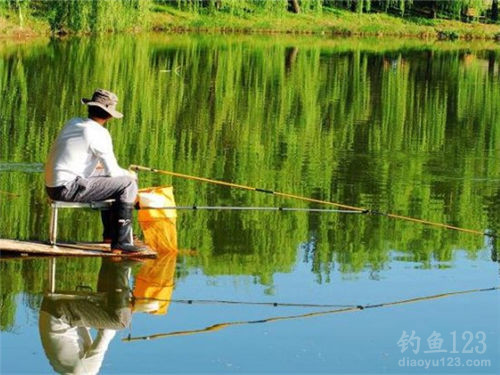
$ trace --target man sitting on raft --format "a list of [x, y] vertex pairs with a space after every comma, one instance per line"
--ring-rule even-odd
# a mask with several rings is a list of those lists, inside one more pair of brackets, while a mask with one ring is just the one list
[[110, 199], [116, 200], [111, 211], [102, 211], [102, 219], [104, 227], [104, 242], [111, 243], [111, 250], [125, 252], [136, 252], [145, 250], [134, 245], [131, 238], [132, 212], [138, 189], [135, 173], [119, 167], [113, 151], [111, 136], [105, 126], [111, 118], [123, 118], [122, 114], [115, 109], [118, 100], [116, 94], [99, 88], [94, 93], [91, 99], [81, 99], [82, 103], [88, 105], [88, 118], [74, 118], [68, 121], [59, 134], [50, 152], [45, 168], [45, 180], [46, 190], [50, 198], [57, 201], [80, 202], [92, 202]]

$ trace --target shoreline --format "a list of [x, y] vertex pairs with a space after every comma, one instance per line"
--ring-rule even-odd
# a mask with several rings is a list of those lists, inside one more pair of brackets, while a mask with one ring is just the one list
[[63, 29], [56, 33], [51, 31], [48, 22], [44, 19], [30, 14], [25, 18], [23, 27], [19, 27], [17, 16], [12, 13], [0, 13], [0, 41], [10, 40], [20, 42], [40, 38], [64, 38], [68, 36], [104, 35], [111, 34], [166, 33], [172, 34], [195, 33], [230, 35], [275, 35], [310, 36], [334, 38], [341, 37], [393, 39], [418, 39], [424, 41], [495, 41], [500, 43], [500, 24], [472, 23], [439, 19], [405, 19], [382, 13], [358, 14], [338, 9], [325, 11], [321, 15], [309, 14], [284, 14], [280, 16], [260, 14], [254, 14], [243, 17], [226, 14], [209, 15], [195, 14], [163, 6], [162, 11], [150, 11], [141, 24], [119, 30], [110, 30], [94, 33], [88, 31], [72, 32]]
[[[466, 40], [444, 41], [433, 38], [424, 39], [415, 37], [398, 38], [384, 37], [361, 37], [353, 36], [349, 37], [306, 34], [295, 35], [291, 34], [235, 33], [224, 34], [212, 32], [162, 32], [113, 33], [94, 35], [68, 35], [54, 39], [61, 43], [70, 43], [81, 40], [83, 42], [95, 41], [97, 44], [107, 40], [126, 38], [132, 38], [135, 42], [156, 45], [163, 45], [167, 44], [171, 46], [184, 45], [188, 42], [195, 41], [202, 43], [228, 44], [236, 43], [291, 48], [298, 48], [306, 50], [310, 48], [323, 48], [328, 50], [345, 51], [361, 50], [373, 53], [391, 53], [404, 50], [421, 50], [442, 52], [451, 51], [477, 52], [482, 51], [492, 51], [496, 54], [500, 54], [500, 43], [489, 40]], [[0, 39], [0, 54], [8, 53], [13, 50], [18, 51], [22, 50], [27, 52], [34, 47], [40, 47], [47, 46], [51, 41], [50, 37], [43, 37], [32, 38]]]

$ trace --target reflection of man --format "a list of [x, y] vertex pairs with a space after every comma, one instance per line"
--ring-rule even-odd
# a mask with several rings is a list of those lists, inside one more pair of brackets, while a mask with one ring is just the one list
[[[43, 298], [39, 320], [39, 327], [42, 344], [46, 354], [54, 370], [59, 373], [70, 374], [97, 374], [99, 370], [108, 347], [116, 332], [127, 327], [131, 320], [130, 299], [131, 295], [128, 278], [130, 267], [123, 262], [116, 263], [104, 258], [99, 274], [98, 285], [98, 294], [75, 297], [55, 295]], [[97, 328], [97, 335], [93, 340], [89, 328]]]

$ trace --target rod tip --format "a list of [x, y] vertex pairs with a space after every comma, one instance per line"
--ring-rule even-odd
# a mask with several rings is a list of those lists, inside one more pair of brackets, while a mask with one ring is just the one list
[[487, 229], [484, 231], [484, 235], [488, 237], [497, 238], [497, 234], [492, 230], [491, 229]]

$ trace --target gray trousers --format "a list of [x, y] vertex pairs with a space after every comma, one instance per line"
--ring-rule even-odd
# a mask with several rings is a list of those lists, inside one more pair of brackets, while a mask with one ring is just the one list
[[120, 330], [129, 326], [131, 319], [131, 292], [128, 277], [130, 266], [125, 265], [121, 262], [115, 263], [108, 259], [103, 259], [98, 279], [98, 292], [104, 293], [81, 298], [65, 299], [61, 299], [44, 297], [42, 301], [41, 310], [44, 311], [57, 318], [62, 319], [71, 326], [88, 327], [100, 329], [107, 329]]
[[82, 202], [86, 203], [111, 199], [115, 199], [117, 203], [134, 204], [138, 189], [136, 180], [130, 176], [111, 177], [103, 176], [104, 170], [96, 170], [93, 175], [88, 178], [83, 178], [79, 177], [63, 186], [55, 187], [46, 187], [47, 193], [51, 199], [60, 201], [77, 202]]
[[[46, 187], [47, 193], [52, 200], [72, 202], [82, 202], [86, 203], [106, 200], [109, 199], [115, 199], [114, 209], [123, 204], [134, 204], [138, 190], [137, 181], [133, 178], [128, 176], [114, 177], [110, 177], [104, 176], [104, 170], [97, 170], [88, 178], [83, 178], [79, 177], [63, 186], [55, 187]], [[102, 222], [104, 228], [103, 233], [103, 237], [107, 242], [113, 238], [113, 213], [110, 211], [101, 211]]]

